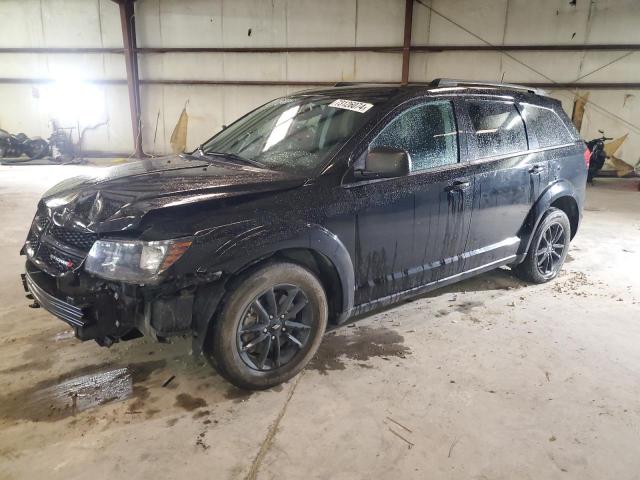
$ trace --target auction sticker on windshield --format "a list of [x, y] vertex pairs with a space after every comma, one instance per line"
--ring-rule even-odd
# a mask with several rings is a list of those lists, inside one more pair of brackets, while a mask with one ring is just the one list
[[345, 109], [358, 112], [360, 113], [364, 113], [370, 109], [373, 105], [373, 104], [368, 103], [342, 99], [338, 99], [329, 104], [330, 107]]

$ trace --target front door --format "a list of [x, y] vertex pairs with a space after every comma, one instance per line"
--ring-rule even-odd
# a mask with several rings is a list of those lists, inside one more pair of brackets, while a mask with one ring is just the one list
[[[382, 147], [401, 148], [407, 151], [411, 159], [411, 171], [409, 175], [398, 178], [348, 182], [344, 185], [351, 193], [356, 209], [356, 240], [355, 255], [356, 281], [355, 304], [360, 305], [416, 288], [460, 271], [461, 264], [458, 260], [465, 250], [470, 218], [473, 177], [466, 174], [465, 166], [459, 163], [458, 132], [452, 103], [446, 99], [412, 104], [402, 109], [369, 144], [369, 149]], [[358, 162], [364, 162], [364, 154], [354, 167], [361, 168]]]

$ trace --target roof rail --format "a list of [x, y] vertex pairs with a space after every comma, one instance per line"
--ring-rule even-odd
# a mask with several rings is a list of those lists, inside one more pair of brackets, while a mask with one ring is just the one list
[[525, 91], [542, 96], [547, 95], [544, 90], [528, 86], [515, 84], [494, 82], [474, 81], [463, 80], [443, 78], [435, 79], [429, 84], [434, 88], [463, 86], [482, 87], [494, 87]]

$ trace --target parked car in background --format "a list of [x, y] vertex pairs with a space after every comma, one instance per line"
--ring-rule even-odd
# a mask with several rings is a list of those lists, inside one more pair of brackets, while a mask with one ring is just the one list
[[24, 286], [37, 303], [72, 326], [80, 340], [94, 339], [102, 346], [148, 334], [161, 342], [178, 335], [192, 336], [194, 353], [204, 352], [221, 374], [238, 387], [261, 390], [294, 377], [315, 354], [328, 324], [340, 324], [350, 317], [508, 264], [521, 279], [540, 284], [557, 276], [580, 222], [587, 175], [584, 145], [557, 101], [527, 87], [439, 80], [424, 86], [348, 86], [306, 91], [269, 102], [236, 121], [189, 154], [141, 161], [114, 167], [99, 176], [70, 179], [49, 190], [41, 200], [22, 252], [27, 258]]

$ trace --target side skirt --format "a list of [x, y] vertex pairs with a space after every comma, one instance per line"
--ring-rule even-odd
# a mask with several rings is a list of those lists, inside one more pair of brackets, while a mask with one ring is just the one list
[[520, 255], [510, 255], [510, 256], [494, 261], [467, 271], [463, 272], [416, 287], [368, 302], [354, 307], [348, 316], [341, 316], [342, 323], [352, 316], [359, 315], [370, 311], [374, 309], [390, 305], [406, 298], [417, 296], [447, 285], [475, 276], [505, 265], [517, 263], [522, 260]]

